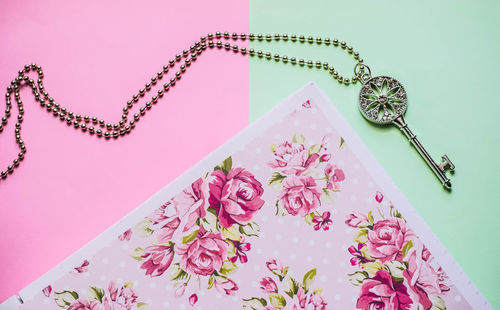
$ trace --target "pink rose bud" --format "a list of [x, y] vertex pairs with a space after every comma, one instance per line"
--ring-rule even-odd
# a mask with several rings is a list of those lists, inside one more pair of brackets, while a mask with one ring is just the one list
[[329, 134], [325, 135], [322, 139], [322, 145], [326, 147], [333, 138], [333, 135], [332, 134]]
[[197, 294], [192, 294], [189, 298], [189, 302], [191, 306], [193, 306], [197, 303], [198, 299], [198, 298]]
[[89, 262], [88, 260], [84, 260], [84, 261], [79, 267], [75, 267], [74, 270], [78, 273], [83, 273], [88, 271]]
[[375, 200], [379, 203], [381, 203], [384, 197], [382, 193], [379, 191], [378, 190], [375, 196]]
[[330, 160], [331, 158], [331, 154], [323, 154], [320, 159], [321, 162], [325, 162]]
[[90, 303], [85, 299], [77, 299], [72, 302], [67, 309], [68, 310], [84, 310], [91, 309]]
[[340, 185], [339, 183], [345, 180], [345, 176], [343, 170], [338, 168], [334, 165], [328, 163], [325, 168], [324, 171], [325, 175], [327, 179], [327, 183], [326, 187], [330, 190], [338, 190], [340, 189]]
[[278, 291], [277, 285], [276, 284], [274, 280], [269, 277], [264, 277], [260, 282], [262, 291], [267, 294], [273, 293], [277, 293]]
[[317, 294], [313, 294], [310, 298], [309, 300], [309, 304], [312, 304], [314, 307], [314, 309], [323, 310], [325, 309], [326, 310], [327, 303], [326, 301], [321, 295]]
[[272, 259], [268, 261], [267, 260], [266, 264], [268, 268], [271, 272], [276, 273], [276, 272], [280, 274], [283, 272], [283, 265], [274, 259]]
[[233, 281], [230, 279], [228, 279], [223, 282], [215, 281], [215, 286], [218, 291], [227, 295], [233, 296], [235, 295], [237, 290], [239, 289], [237, 284]]
[[345, 224], [349, 226], [355, 228], [360, 227], [358, 226], [363, 225], [364, 226], [369, 224], [368, 218], [364, 215], [358, 212], [354, 212], [354, 213], [349, 214], [346, 218]]
[[108, 285], [108, 292], [109, 290], [111, 300], [116, 300], [118, 295], [118, 289], [115, 282], [114, 281], [110, 281]]
[[297, 297], [299, 301], [299, 305], [301, 309], [305, 309], [306, 305], [307, 297], [304, 290], [301, 286], [298, 290], [297, 295]]
[[51, 291], [52, 293], [52, 288], [50, 284], [49, 286], [45, 287], [42, 291], [43, 293], [46, 297], [50, 297]]
[[130, 229], [127, 230], [117, 238], [121, 241], [129, 241], [131, 238], [132, 234], [132, 230]]
[[146, 270], [145, 274], [154, 277], [161, 276], [169, 267], [172, 262], [174, 254], [173, 250], [173, 246], [157, 245], [153, 245], [145, 248], [141, 256], [144, 260], [140, 268]]
[[186, 287], [186, 284], [184, 283], [182, 284], [176, 289], [174, 293], [175, 297], [180, 297], [184, 295]]

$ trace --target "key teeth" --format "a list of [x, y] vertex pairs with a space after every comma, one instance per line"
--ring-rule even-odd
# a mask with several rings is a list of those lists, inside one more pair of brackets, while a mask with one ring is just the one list
[[440, 158], [442, 158], [442, 162], [439, 166], [440, 170], [443, 172], [448, 171], [446, 170], [454, 171], [455, 167], [454, 165], [446, 154], [445, 154]]

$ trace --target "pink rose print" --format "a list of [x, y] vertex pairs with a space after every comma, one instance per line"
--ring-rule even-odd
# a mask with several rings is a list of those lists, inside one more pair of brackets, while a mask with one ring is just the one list
[[158, 243], [165, 243], [169, 241], [179, 241], [183, 234], [189, 231], [194, 227], [197, 220], [205, 216], [208, 205], [205, 195], [208, 191], [207, 185], [201, 177], [187, 188], [149, 215], [147, 219], [153, 226], [161, 223], [167, 221], [159, 230], [155, 231], [158, 239]]
[[310, 100], [307, 100], [301, 105], [305, 108], [311, 108], [311, 105]]
[[263, 187], [253, 174], [242, 168], [232, 168], [232, 158], [229, 157], [212, 171], [205, 174], [134, 226], [134, 236], [123, 234], [121, 238], [147, 238], [147, 244], [135, 248], [129, 255], [141, 262], [140, 268], [144, 270], [146, 275], [155, 277], [168, 275], [169, 281], [172, 281], [175, 288], [173, 295], [177, 297], [183, 296], [193, 306], [201, 297], [200, 290], [216, 289], [232, 296], [239, 288], [229, 276], [238, 270], [240, 264], [248, 263], [248, 253], [252, 248], [249, 238], [259, 236], [260, 226], [252, 220], [263, 205]]
[[[344, 171], [331, 163], [332, 153], [329, 149], [333, 138], [330, 134], [323, 137], [320, 144], [307, 145], [303, 135], [296, 133], [293, 137], [292, 142], [286, 141], [278, 145], [272, 144], [273, 160], [267, 164], [274, 170], [268, 185], [274, 185], [281, 189], [276, 206], [276, 215], [290, 215], [303, 217], [307, 224], [314, 227], [317, 232], [323, 227], [323, 231], [328, 231], [332, 222], [329, 217], [332, 212], [319, 210], [323, 203], [332, 203], [334, 194], [340, 192], [341, 184], [345, 179]], [[341, 138], [340, 149], [343, 142]]]
[[310, 298], [309, 303], [313, 305], [314, 309], [315, 310], [326, 310], [327, 303], [326, 301], [321, 295], [313, 294]]
[[227, 259], [227, 254], [228, 244], [223, 239], [221, 233], [205, 233], [201, 232], [191, 243], [176, 246], [176, 253], [181, 256], [180, 266], [184, 270], [191, 274], [202, 275], [211, 275], [214, 271], [218, 271], [222, 267], [223, 261]]
[[433, 304], [428, 295], [421, 287], [414, 285], [408, 282], [409, 278], [407, 273], [405, 270], [404, 277], [405, 275], [405, 280], [407, 280], [409, 291], [409, 295], [411, 300], [414, 300], [419, 303], [422, 307], [422, 309], [427, 310], [431, 309]]
[[345, 223], [349, 226], [354, 228], [358, 228], [361, 225], [367, 225], [369, 224], [368, 219], [365, 215], [358, 213], [360, 212], [355, 212], [348, 215], [346, 220]]
[[165, 220], [174, 216], [173, 212], [170, 212], [173, 214], [167, 215], [168, 211], [172, 210], [171, 205], [171, 201], [169, 201], [163, 205], [159, 208], [154, 211], [154, 212], [147, 217], [147, 219], [151, 221], [153, 224], [157, 224], [162, 222]]
[[418, 250], [413, 252], [409, 259], [409, 274], [412, 274], [412, 283], [417, 283], [429, 294], [441, 295], [450, 290], [450, 288], [447, 283], [448, 277], [445, 273], [442, 268], [435, 260], [428, 249], [424, 246], [421, 253], [421, 261], [417, 259], [420, 253]]
[[[425, 287], [426, 287], [425, 291], [431, 294], [437, 294], [439, 295], [450, 290], [450, 288], [447, 283], [448, 277], [427, 248], [423, 245], [422, 253], [422, 257], [423, 263], [418, 273], [416, 267], [413, 279], [417, 276], [417, 280], [416, 281], [421, 283]], [[411, 267], [412, 260], [410, 256], [409, 262]], [[437, 280], [437, 285], [430, 279]], [[417, 256], [419, 252], [415, 251], [415, 256]], [[410, 266], [408, 270], [413, 270]], [[418, 266], [418, 263], [414, 265]], [[431, 276], [427, 275], [431, 274]]]
[[333, 138], [333, 135], [331, 134], [326, 134], [322, 139], [322, 144], [324, 148], [322, 149], [326, 151], [327, 150], [326, 147], [329, 147], [331, 142]]
[[176, 211], [176, 215], [180, 220], [180, 226], [183, 232], [190, 230], [195, 224], [196, 220], [205, 217], [208, 204], [206, 201], [205, 194], [206, 190], [204, 189], [207, 185], [201, 177], [189, 187], [183, 190], [181, 194], [172, 199], [172, 204]]
[[79, 267], [75, 267], [74, 269], [76, 273], [84, 273], [88, 271], [89, 262], [88, 260], [84, 260], [84, 261]]
[[363, 283], [360, 297], [357, 302], [356, 308], [366, 310], [405, 310], [410, 309], [412, 302], [403, 283], [394, 282], [388, 272], [380, 269], [372, 279], [366, 279]]
[[226, 174], [221, 170], [215, 170], [211, 175], [211, 180], [209, 184], [210, 192], [210, 196], [209, 200], [210, 204], [218, 213], [218, 217], [220, 225], [225, 228], [229, 228], [234, 224], [246, 225], [251, 221], [255, 213], [263, 206], [264, 202], [261, 198], [263, 191], [261, 183], [257, 181], [253, 175], [242, 168], [233, 168]]
[[216, 280], [215, 282], [215, 286], [218, 291], [227, 295], [234, 296], [237, 290], [239, 289], [236, 283], [230, 279], [227, 279], [227, 280], [220, 282]]
[[320, 161], [323, 162], [328, 162], [331, 158], [331, 154], [323, 154], [322, 156], [321, 154]]
[[299, 306], [301, 309], [305, 309], [307, 300], [307, 295], [306, 295], [304, 290], [301, 286], [298, 290], [297, 294], [297, 298], [299, 302]]
[[168, 220], [167, 223], [155, 232], [158, 243], [163, 244], [170, 241], [179, 242], [185, 232], [190, 232], [194, 227], [197, 220], [206, 216], [206, 210], [208, 207], [205, 197], [204, 191], [208, 193], [207, 184], [200, 178], [194, 182], [194, 183], [157, 210], [151, 214], [148, 218], [154, 225]]
[[75, 301], [66, 309], [71, 310], [86, 310], [103, 309], [102, 304], [99, 304], [99, 302], [95, 300], [90, 303], [85, 299], [79, 299]]
[[182, 284], [178, 286], [174, 293], [174, 296], [177, 297], [182, 297], [184, 294], [187, 286], [186, 283], [182, 283]]
[[132, 305], [137, 304], [137, 296], [131, 287], [124, 286], [119, 289], [113, 281], [111, 281], [108, 286], [109, 298], [106, 295], [103, 300], [104, 308], [107, 309], [131, 309]]
[[96, 287], [90, 286], [87, 292], [89, 297], [79, 297], [78, 293], [74, 291], [65, 291], [58, 293], [54, 293], [55, 297], [55, 301], [58, 306], [71, 310], [127, 310], [138, 309], [138, 305], [148, 306], [145, 302], [138, 303], [138, 297], [132, 288], [132, 284], [130, 283], [118, 288], [112, 280], [108, 286], [107, 291]]
[[299, 177], [295, 176], [288, 176], [283, 182], [283, 190], [279, 197], [279, 201], [287, 211], [289, 214], [294, 215], [304, 216], [316, 210], [319, 206], [321, 193], [314, 179], [310, 176], [303, 176]]
[[447, 276], [442, 269], [434, 260], [428, 249], [424, 246], [416, 248], [409, 256], [408, 263], [408, 268], [403, 274], [410, 285], [411, 289], [418, 297], [420, 303], [425, 309], [429, 309], [433, 306], [428, 296], [431, 295], [441, 296], [446, 292], [450, 290], [450, 288], [447, 284], [448, 277]]
[[275, 168], [281, 173], [287, 175], [300, 175], [308, 171], [317, 160], [318, 160], [319, 156], [318, 154], [312, 154], [310, 157], [308, 150], [304, 144], [295, 143], [291, 143], [287, 141], [275, 147], [274, 154], [274, 160], [269, 163], [270, 168]]
[[[445, 307], [444, 301], [441, 297], [450, 289], [447, 283], [447, 276], [424, 245], [409, 227], [401, 215], [390, 202], [382, 204], [385, 195], [378, 191], [375, 195], [375, 200], [379, 205], [376, 212], [370, 212], [366, 215], [358, 213], [352, 213], [347, 217], [346, 225], [358, 230], [354, 239], [357, 244], [349, 247], [348, 251], [353, 256], [350, 260], [351, 265], [360, 269], [349, 275], [352, 284], [361, 286], [360, 295], [357, 302], [357, 309], [421, 309], [426, 310]], [[388, 210], [389, 216], [384, 215], [383, 209]], [[377, 221], [375, 216], [382, 218]]]
[[373, 260], [366, 258], [361, 251], [362, 249], [366, 247], [366, 245], [362, 243], [359, 243], [357, 247], [351, 245], [348, 249], [349, 253], [355, 257], [350, 258], [350, 262], [352, 266], [356, 266], [368, 262], [373, 261]]
[[368, 242], [367, 244], [371, 257], [379, 259], [383, 262], [395, 259], [402, 249], [403, 246], [408, 239], [413, 236], [412, 232], [407, 230], [404, 220], [397, 218], [389, 218], [375, 223], [372, 230], [368, 231]]
[[178, 239], [180, 238], [181, 234], [178, 233], [176, 238], [174, 238], [174, 234], [179, 231], [179, 228], [181, 224], [181, 220], [177, 217], [176, 217], [172, 219], [159, 229], [154, 232], [155, 235], [157, 240], [157, 243], [162, 244], [164, 244], [175, 239], [175, 241], [179, 241]]
[[49, 285], [43, 289], [42, 292], [46, 297], [50, 297], [52, 291], [52, 287], [53, 286]]
[[131, 238], [132, 234], [132, 230], [130, 229], [127, 230], [117, 238], [121, 241], [129, 241]]
[[146, 269], [146, 275], [150, 275], [152, 277], [156, 277], [162, 275], [170, 266], [172, 262], [174, 253], [173, 252], [172, 246], [150, 246], [144, 249], [142, 256], [142, 258], [149, 258], [141, 264], [141, 269]]
[[279, 309], [300, 310], [327, 310], [327, 300], [321, 295], [322, 289], [315, 289], [312, 285], [314, 282], [317, 272], [316, 268], [307, 271], [301, 279], [296, 279], [286, 273], [290, 267], [285, 267], [274, 259], [269, 259], [266, 264], [268, 268], [272, 273], [272, 276], [276, 277], [276, 281], [271, 277], [263, 277], [260, 281], [260, 285], [261, 292], [266, 296], [262, 297], [254, 297], [246, 299], [242, 299], [243, 309], [260, 309], [275, 310]]
[[267, 294], [272, 293], [277, 293], [278, 290], [275, 282], [272, 278], [268, 277], [264, 277], [260, 282], [262, 291]]
[[275, 259], [270, 259], [270, 260], [266, 262], [266, 265], [269, 270], [273, 273], [277, 275], [281, 275], [281, 277], [284, 273], [284, 268], [282, 264]]
[[192, 294], [189, 298], [189, 302], [191, 306], [193, 306], [197, 303], [198, 299], [198, 298], [197, 294]]
[[337, 168], [335, 165], [327, 164], [324, 171], [327, 178], [328, 179], [326, 187], [331, 190], [335, 190], [336, 191], [340, 189], [340, 187], [339, 183], [345, 180], [345, 176], [343, 170]]
[[243, 238], [241, 241], [235, 241], [231, 240], [235, 248], [236, 255], [232, 257], [229, 258], [230, 261], [234, 263], [239, 259], [241, 263], [246, 263], [248, 260], [247, 254], [245, 252], [249, 251], [251, 248], [251, 244], [246, 242], [245, 243]]
[[333, 223], [331, 219], [330, 220], [331, 213], [328, 211], [324, 212], [323, 212], [322, 216], [314, 216], [312, 222], [316, 224], [314, 227], [314, 228], [316, 231], [322, 228], [326, 231], [327, 229], [328, 231], [330, 227], [329, 226]]

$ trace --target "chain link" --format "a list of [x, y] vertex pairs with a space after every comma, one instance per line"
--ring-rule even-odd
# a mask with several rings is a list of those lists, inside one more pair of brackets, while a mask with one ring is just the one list
[[[73, 127], [98, 138], [116, 139], [130, 133], [135, 127], [138, 121], [179, 81], [188, 68], [208, 48], [215, 48], [251, 56], [298, 66], [327, 70], [338, 83], [348, 85], [365, 80], [368, 67], [363, 64], [363, 59], [359, 57], [359, 53], [353, 50], [346, 42], [328, 38], [298, 36], [294, 34], [278, 34], [272, 35], [220, 32], [215, 32], [202, 37], [187, 49], [176, 55], [140, 89], [127, 102], [122, 111], [121, 120], [116, 123], [108, 122], [96, 116], [78, 114], [62, 106], [53, 99], [46, 90], [43, 84], [44, 73], [41, 66], [35, 63], [26, 65], [18, 71], [18, 75], [7, 88], [5, 114], [0, 123], [0, 133], [1, 135], [12, 114], [12, 97], [14, 97], [18, 110], [17, 120], [15, 124], [15, 138], [20, 151], [17, 156], [5, 170], [0, 172], [0, 180], [4, 180], [18, 167], [25, 156], [27, 149], [21, 135], [24, 112], [24, 107], [19, 92], [22, 86], [30, 86], [35, 100], [50, 114]], [[248, 49], [229, 42], [240, 40], [272, 42], [273, 41], [286, 41], [312, 45], [322, 45], [338, 47], [345, 50], [356, 59], [355, 74], [352, 78], [343, 77], [328, 62], [299, 59], [260, 50]], [[139, 110], [134, 116], [129, 115], [132, 108], [163, 79], [175, 65], [182, 62], [179, 69]], [[37, 81], [31, 79], [27, 74], [33, 71], [37, 73]]]

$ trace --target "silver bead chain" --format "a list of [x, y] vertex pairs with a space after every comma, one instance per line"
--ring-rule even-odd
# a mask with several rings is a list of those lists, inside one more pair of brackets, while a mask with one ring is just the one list
[[[129, 133], [134, 129], [138, 121], [178, 82], [191, 64], [208, 48], [224, 49], [224, 50], [283, 63], [326, 70], [340, 83], [347, 85], [362, 81], [368, 67], [363, 64], [363, 59], [359, 57], [359, 53], [353, 50], [346, 42], [328, 38], [298, 36], [294, 34], [278, 34], [272, 35], [220, 32], [215, 32], [202, 37], [187, 49], [176, 55], [140, 89], [127, 102], [122, 111], [121, 120], [116, 123], [109, 122], [95, 116], [77, 114], [62, 106], [53, 99], [46, 90], [43, 84], [44, 73], [41, 66], [35, 63], [26, 65], [18, 71], [18, 75], [7, 88], [6, 95], [6, 108], [0, 124], [0, 135], [11, 117], [12, 101], [12, 94], [17, 104], [18, 111], [17, 120], [15, 124], [15, 138], [20, 150], [17, 156], [5, 171], [0, 171], [0, 180], [5, 180], [7, 176], [13, 173], [25, 156], [27, 149], [21, 136], [24, 108], [19, 93], [20, 88], [26, 85], [31, 87], [35, 100], [50, 114], [73, 127], [98, 138], [116, 139]], [[230, 40], [235, 41], [239, 40], [260, 41], [286, 41], [338, 47], [345, 50], [356, 59], [355, 74], [352, 78], [343, 77], [328, 62], [299, 59], [260, 50], [248, 49], [229, 42]], [[178, 71], [139, 109], [138, 113], [129, 116], [130, 111], [138, 101], [153, 89], [168, 73], [171, 68], [182, 61]], [[38, 76], [36, 81], [26, 74], [35, 71]]]

